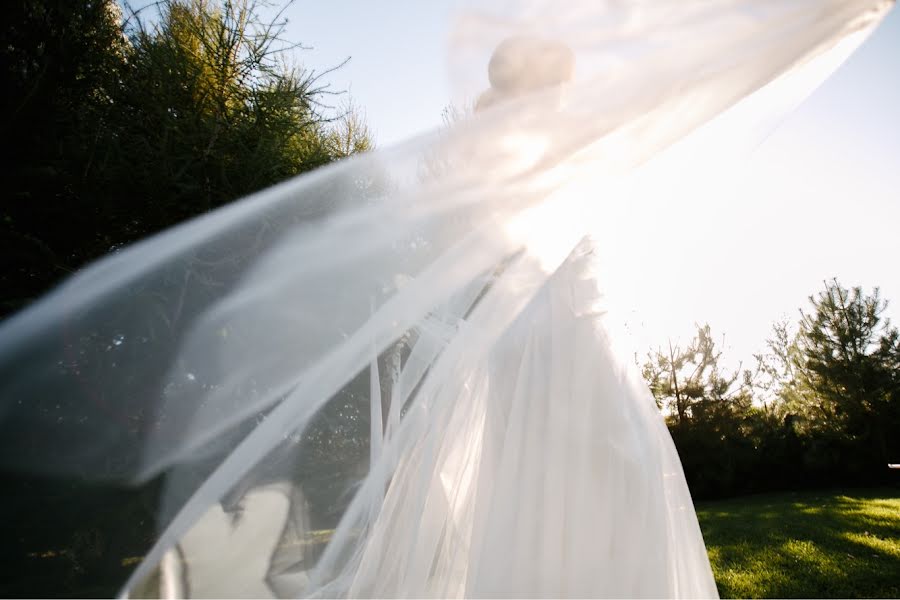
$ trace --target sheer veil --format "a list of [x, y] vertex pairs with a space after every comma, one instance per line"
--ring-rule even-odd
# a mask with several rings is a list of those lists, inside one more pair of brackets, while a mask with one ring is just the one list
[[480, 99], [475, 114], [433, 134], [332, 165], [252, 196], [102, 259], [0, 327], [0, 453], [5, 467], [50, 474], [139, 483], [166, 474], [159, 539], [125, 588], [133, 594], [292, 596], [711, 596], [716, 592], [678, 457], [648, 391], [607, 335], [600, 289], [592, 273], [597, 223], [628, 208], [669, 147], [714, 117], [736, 135], [752, 130], [808, 93], [852, 52], [893, 4], [887, 0], [624, 0], [555, 2], [499, 0], [461, 11], [448, 44], [452, 76], [461, 96]]

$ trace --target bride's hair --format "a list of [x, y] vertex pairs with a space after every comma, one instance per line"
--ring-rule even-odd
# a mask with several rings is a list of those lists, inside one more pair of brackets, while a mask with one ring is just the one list
[[527, 35], [520, 35], [508, 38], [501, 42], [494, 51], [488, 65], [488, 75], [491, 87], [480, 96], [476, 104], [476, 110], [482, 110], [499, 101], [537, 90], [558, 86], [572, 79], [574, 68], [574, 53], [567, 45], [559, 41]]

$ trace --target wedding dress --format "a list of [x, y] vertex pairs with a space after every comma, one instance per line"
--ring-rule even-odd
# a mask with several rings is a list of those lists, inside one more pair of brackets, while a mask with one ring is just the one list
[[[737, 133], [802, 98], [859, 44], [891, 6], [883, 0], [636, 0], [617, 2], [510, 2], [463, 13], [451, 41], [459, 89], [478, 100], [476, 114], [441, 132], [321, 169], [133, 246], [92, 266], [0, 328], [0, 456], [5, 467], [138, 483], [165, 472], [168, 487], [160, 511], [160, 537], [124, 588], [129, 596], [602, 597], [709, 597], [717, 592], [676, 451], [649, 392], [610, 334], [594, 263], [596, 223], [641, 198], [640, 185], [669, 146], [719, 113]], [[489, 62], [489, 87], [477, 76]]]

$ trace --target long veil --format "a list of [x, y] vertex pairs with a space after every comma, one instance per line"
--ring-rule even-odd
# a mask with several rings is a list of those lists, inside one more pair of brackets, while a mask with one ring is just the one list
[[[716, 592], [678, 457], [649, 393], [607, 335], [590, 236], [641, 196], [641, 186], [671, 145], [716, 116], [739, 134], [809, 93], [861, 42], [893, 4], [887, 0], [646, 0], [498, 2], [461, 12], [449, 44], [453, 78], [462, 95], [491, 99], [476, 113], [444, 130], [332, 165], [267, 190], [127, 248], [87, 268], [0, 328], [0, 454], [4, 467], [61, 476], [140, 483], [165, 474], [159, 537], [125, 586], [131, 595], [351, 596], [712, 596]], [[531, 40], [510, 68], [532, 74], [556, 67], [559, 46], [572, 51], [572, 80], [544, 81], [507, 95], [503, 76], [484, 77], [491, 54], [505, 40]]]

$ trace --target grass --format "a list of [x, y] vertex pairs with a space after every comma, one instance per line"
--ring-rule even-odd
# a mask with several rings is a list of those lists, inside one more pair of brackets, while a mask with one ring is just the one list
[[[900, 488], [873, 490], [822, 491], [745, 496], [723, 501], [698, 503], [696, 508], [721, 597], [847, 597], [900, 598]], [[74, 525], [80, 525], [79, 512], [90, 506], [71, 490], [60, 488], [59, 503], [45, 501], [51, 495], [42, 487], [30, 494], [9, 494], [4, 500], [5, 513], [16, 516], [7, 525], [6, 537], [0, 547], [0, 597], [106, 597], [116, 594], [125, 577], [140, 559], [141, 543], [122, 543], [136, 537], [134, 528], [122, 524], [140, 520], [141, 512], [122, 512], [121, 518], [107, 518], [121, 535], [107, 541], [99, 555], [89, 543], [95, 536], [73, 536]], [[329, 539], [332, 530], [313, 531], [308, 542], [318, 546]], [[122, 508], [121, 498], [101, 496], [108, 506]]]
[[836, 492], [802, 492], [748, 496], [723, 501], [698, 503], [696, 509], [719, 591], [722, 597], [781, 598], [895, 598], [900, 597], [900, 489], [879, 489]]

